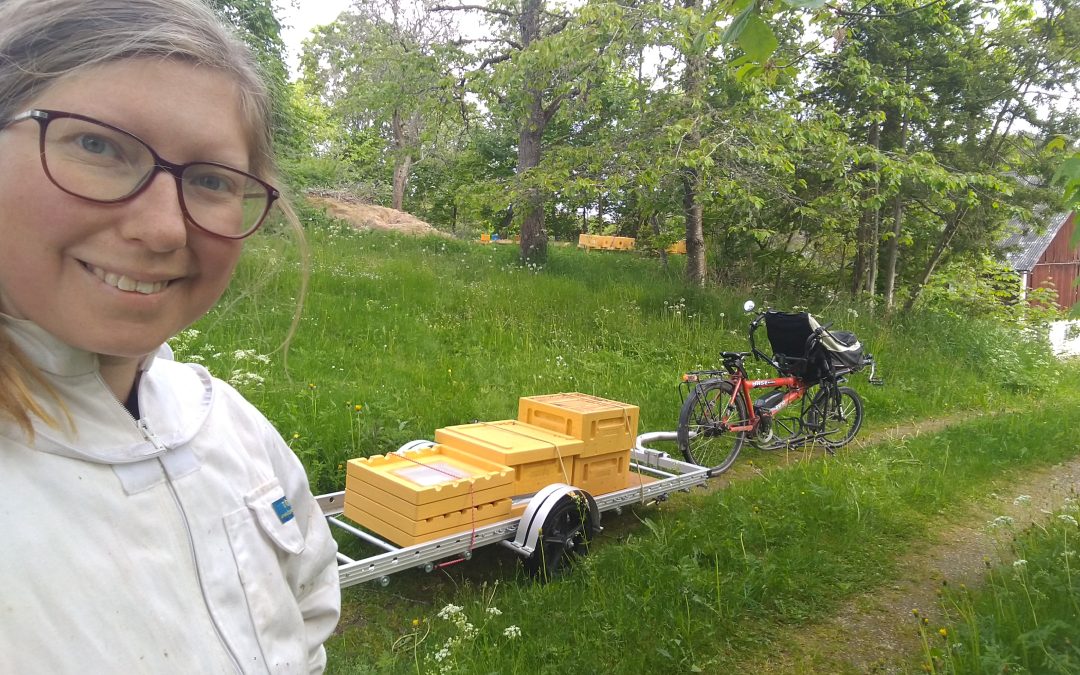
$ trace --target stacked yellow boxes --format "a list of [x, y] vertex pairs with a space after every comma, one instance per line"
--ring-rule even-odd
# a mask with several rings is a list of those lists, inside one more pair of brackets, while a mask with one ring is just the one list
[[510, 518], [514, 471], [510, 468], [446, 446], [438, 446], [350, 460], [347, 468], [344, 516], [402, 547], [443, 537]]
[[502, 420], [449, 427], [437, 430], [435, 436], [436, 442], [512, 468], [514, 472], [513, 495], [532, 494], [553, 483], [572, 483], [576, 457], [582, 453], [585, 443], [577, 438], [515, 420]]
[[562, 393], [520, 398], [518, 420], [527, 424], [581, 440], [583, 444], [580, 453], [574, 457], [574, 467], [571, 483], [593, 494], [599, 495], [625, 488], [630, 482], [629, 453], [636, 440], [639, 416], [639, 407], [580, 393]]

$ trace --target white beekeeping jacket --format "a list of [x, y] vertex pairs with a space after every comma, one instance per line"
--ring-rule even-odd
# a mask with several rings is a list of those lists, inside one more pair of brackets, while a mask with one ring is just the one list
[[335, 543], [310, 491], [304, 468], [268, 421], [227, 384], [212, 378], [203, 367], [150, 358], [144, 363], [138, 391], [141, 419], [137, 421], [113, 397], [98, 373], [97, 356], [68, 347], [32, 323], [0, 316], [0, 326], [44, 373], [66, 410], [43, 395], [39, 397], [57, 420], [71, 419], [75, 428], [60, 430], [36, 423], [32, 442], [8, 419], [0, 422], [0, 673], [320, 673], [325, 667], [324, 641], [335, 627], [340, 607]]

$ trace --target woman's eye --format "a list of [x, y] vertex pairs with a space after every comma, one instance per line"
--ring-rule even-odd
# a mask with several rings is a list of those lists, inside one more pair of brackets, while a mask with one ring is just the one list
[[92, 154], [107, 156], [119, 156], [118, 150], [115, 145], [102, 137], [89, 134], [83, 134], [75, 139], [80, 149]]
[[196, 178], [194, 182], [196, 186], [208, 190], [218, 192], [227, 192], [232, 190], [232, 183], [223, 176], [210, 174], [204, 174]]

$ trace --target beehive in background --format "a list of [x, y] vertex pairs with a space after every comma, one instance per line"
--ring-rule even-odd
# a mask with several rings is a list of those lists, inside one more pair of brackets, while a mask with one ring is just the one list
[[438, 538], [509, 518], [514, 472], [509, 467], [445, 446], [437, 445], [432, 447], [350, 460], [347, 469], [344, 515], [398, 545], [406, 546]]
[[437, 430], [435, 434], [436, 442], [512, 468], [514, 472], [513, 494], [520, 495], [535, 493], [547, 485], [555, 483], [572, 483], [575, 459], [582, 451], [584, 444], [582, 440], [547, 429], [515, 420], [502, 420], [449, 427]]

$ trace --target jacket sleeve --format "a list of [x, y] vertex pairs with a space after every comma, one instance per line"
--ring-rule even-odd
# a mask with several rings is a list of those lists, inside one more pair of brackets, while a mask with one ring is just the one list
[[310, 489], [306, 472], [299, 460], [277, 432], [267, 422], [268, 446], [274, 449], [273, 456], [275, 472], [293, 507], [293, 511], [304, 536], [305, 546], [303, 551], [286, 562], [285, 573], [304, 620], [309, 669], [313, 673], [322, 673], [326, 666], [326, 656], [323, 644], [333, 632], [340, 615], [340, 593], [336, 554], [337, 546], [326, 521]]

